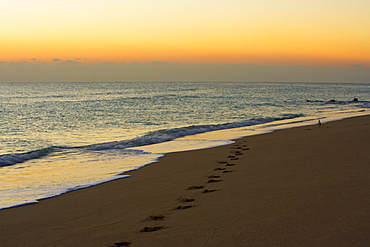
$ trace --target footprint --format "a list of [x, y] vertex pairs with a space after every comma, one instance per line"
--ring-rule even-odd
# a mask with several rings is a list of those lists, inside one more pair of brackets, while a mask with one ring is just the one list
[[236, 158], [230, 158], [230, 160], [238, 160], [238, 158], [234, 157]]
[[236, 158], [236, 156], [231, 155], [226, 158]]
[[216, 175], [212, 175], [207, 178], [220, 178], [221, 176]]
[[249, 148], [244, 148], [241, 150], [249, 150]]
[[227, 163], [226, 166], [234, 166], [236, 164], [231, 163]]
[[146, 219], [148, 220], [152, 220], [157, 221], [158, 220], [162, 220], [166, 217], [163, 215], [152, 215], [154, 216], [150, 216]]
[[193, 202], [196, 200], [192, 198], [180, 197], [178, 200], [178, 201], [183, 202]]
[[218, 164], [226, 164], [228, 162], [226, 161], [219, 161]]
[[165, 226], [156, 226], [154, 227], [145, 227], [140, 230], [140, 232], [150, 232], [157, 231], [165, 228], [163, 227]]
[[185, 206], [179, 206], [174, 208], [174, 209], [179, 210], [181, 210], [191, 208], [195, 206], [193, 205], [187, 205]]
[[131, 245], [133, 243], [129, 242], [125, 241], [126, 242], [119, 242], [115, 243], [115, 246], [120, 247], [127, 247]]
[[206, 182], [208, 183], [214, 183], [222, 181], [222, 179], [217, 179], [219, 180], [213, 179], [211, 179]]
[[214, 171], [218, 171], [225, 170], [227, 168], [215, 168]]
[[186, 189], [188, 190], [195, 190], [202, 189], [205, 187], [203, 186], [191, 186]]
[[214, 189], [208, 190], [210, 189], [206, 189], [201, 193], [210, 193], [218, 191], [220, 191], [220, 189]]
[[229, 173], [233, 171], [226, 170], [222, 172], [225, 173]]

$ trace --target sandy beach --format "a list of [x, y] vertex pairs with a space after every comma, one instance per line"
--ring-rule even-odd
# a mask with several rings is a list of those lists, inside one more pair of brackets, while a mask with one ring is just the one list
[[208, 149], [168, 154], [157, 162], [135, 171], [126, 173], [131, 177], [72, 192], [31, 205], [0, 210], [0, 246], [142, 246], [195, 246], [370, 246], [370, 130], [370, 115], [316, 125], [276, 131], [272, 133], [238, 139], [234, 144]]

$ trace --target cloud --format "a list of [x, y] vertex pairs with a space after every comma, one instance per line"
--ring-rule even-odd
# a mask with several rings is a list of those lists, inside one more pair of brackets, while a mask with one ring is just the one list
[[60, 64], [80, 64], [81, 62], [74, 60], [68, 59], [70, 60], [64, 60], [64, 61], [61, 59], [56, 58], [51, 60], [53, 61], [51, 62], [60, 62]]
[[344, 67], [324, 67], [294, 66], [235, 64], [228, 64], [224, 65], [216, 64], [185, 64], [161, 62], [137, 63], [130, 64], [118, 63], [84, 63], [73, 60], [67, 60], [55, 59], [57, 63], [48, 63], [40, 61], [33, 63], [27, 63], [23, 62], [15, 63], [4, 61], [0, 63], [0, 82], [72, 82], [107, 81], [111, 82], [138, 81], [240, 81], [249, 82], [247, 81], [297, 82], [369, 82], [370, 74], [370, 68], [364, 65], [357, 67], [352, 66]]
[[132, 65], [137, 66], [135, 65], [140, 66], [146, 66], [150, 65], [148, 66], [155, 65], [170, 65], [174, 63], [163, 62], [161, 61], [152, 61], [150, 62], [145, 63], [133, 62]]
[[126, 64], [122, 62], [122, 63], [107, 62], [106, 63], [102, 63], [102, 65], [117, 66], [126, 65]]
[[153, 64], [162, 65], [166, 65], [170, 63], [166, 62], [158, 61], [153, 61], [148, 63], [149, 64]]
[[80, 62], [72, 60], [67, 60], [62, 62], [64, 64], [80, 64]]
[[9, 62], [10, 65], [15, 65], [15, 66], [28, 64], [28, 62], [26, 61], [23, 61], [19, 62]]
[[32, 61], [37, 61], [37, 59], [35, 58], [31, 58]]

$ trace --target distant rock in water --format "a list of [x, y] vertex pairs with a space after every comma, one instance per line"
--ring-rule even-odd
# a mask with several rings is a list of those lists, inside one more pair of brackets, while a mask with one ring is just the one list
[[333, 99], [328, 102], [337, 102]]
[[315, 102], [313, 103], [318, 102], [325, 102], [321, 100], [306, 100], [306, 102]]
[[354, 98], [353, 101], [358, 102], [358, 98]]

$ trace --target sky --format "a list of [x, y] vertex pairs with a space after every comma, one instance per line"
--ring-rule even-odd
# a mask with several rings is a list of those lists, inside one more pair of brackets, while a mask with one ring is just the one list
[[370, 0], [364, 0], [210, 0], [75, 0], [0, 0], [0, 82], [43, 81], [172, 81], [207, 81], [211, 80], [248, 81], [329, 81], [370, 82]]

